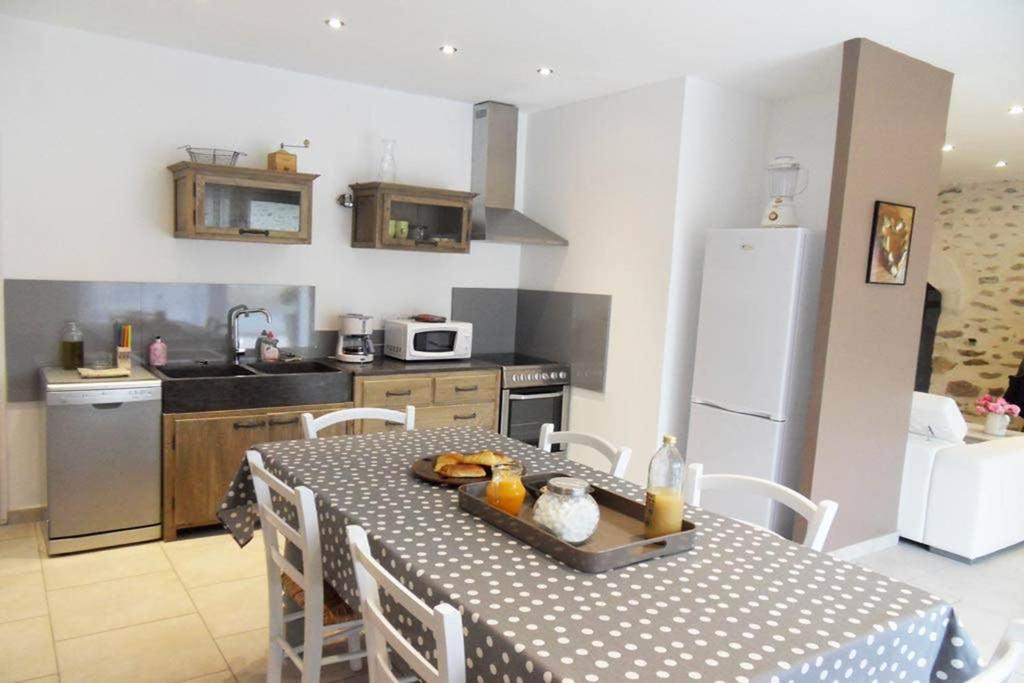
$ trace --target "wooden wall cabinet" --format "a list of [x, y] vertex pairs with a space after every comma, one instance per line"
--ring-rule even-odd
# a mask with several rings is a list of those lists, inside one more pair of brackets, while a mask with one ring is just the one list
[[318, 175], [186, 162], [181, 162], [168, 167], [174, 176], [175, 198], [175, 236], [180, 238], [246, 241], [285, 244], [309, 244], [311, 240], [311, 209], [313, 181]]
[[[354, 200], [352, 238], [351, 246], [362, 248], [380, 248], [454, 253], [467, 253], [470, 248], [470, 238], [472, 203], [476, 193], [378, 182], [351, 184]], [[391, 221], [404, 223], [399, 225]]]
[[[500, 370], [487, 370], [426, 374], [415, 374], [372, 377], [356, 377], [354, 387], [355, 405], [362, 407], [383, 407], [402, 410], [408, 405], [416, 405], [416, 428], [477, 426], [497, 431], [500, 387]], [[402, 425], [386, 424], [378, 420], [363, 420], [359, 428], [361, 433], [377, 432], [387, 429], [405, 429]]]
[[[174, 541], [180, 529], [220, 524], [216, 516], [221, 500], [239, 467], [246, 450], [257, 443], [303, 439], [300, 414], [311, 411], [316, 417], [339, 409], [353, 407], [352, 403], [332, 404], [193, 413], [163, 414], [163, 540]], [[353, 423], [343, 423], [321, 431], [320, 436], [332, 436], [354, 433]]]

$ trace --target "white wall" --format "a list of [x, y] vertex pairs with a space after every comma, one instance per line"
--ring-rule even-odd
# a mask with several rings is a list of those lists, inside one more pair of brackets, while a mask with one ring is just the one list
[[[0, 224], [0, 270], [4, 277], [136, 281], [305, 284], [317, 286], [316, 327], [333, 330], [337, 313], [354, 310], [384, 316], [424, 310], [448, 315], [452, 286], [518, 286], [520, 247], [474, 242], [471, 255], [437, 255], [350, 249], [351, 213], [333, 201], [351, 182], [374, 179], [381, 137], [397, 138], [398, 181], [462, 189], [470, 187], [472, 105], [372, 88], [0, 16], [0, 184]], [[283, 141], [296, 142], [309, 137], [313, 148], [299, 152], [299, 170], [321, 173], [314, 186], [312, 246], [283, 246], [173, 239], [172, 178], [165, 166], [185, 158], [182, 144], [236, 148], [250, 153], [244, 165], [263, 166], [265, 155]], [[40, 406], [12, 403], [7, 416], [10, 504], [12, 509], [43, 504]]]
[[766, 164], [775, 154], [792, 153], [810, 170], [810, 187], [796, 202], [807, 223], [823, 227], [827, 211], [837, 108], [837, 92], [770, 102], [696, 78], [688, 77], [531, 114], [526, 161], [526, 213], [569, 238], [566, 251], [524, 247], [521, 263], [521, 287], [611, 294], [613, 298], [606, 391], [602, 394], [574, 388], [570, 421], [572, 428], [598, 433], [635, 450], [628, 477], [644, 482], [648, 460], [663, 433], [676, 433], [685, 444], [705, 238], [707, 230], [758, 225], [767, 199]]
[[528, 215], [569, 239], [569, 248], [523, 247], [520, 273], [521, 287], [613, 295], [606, 386], [604, 394], [574, 388], [570, 409], [571, 428], [602, 434], [615, 443], [632, 446], [636, 453], [628, 475], [639, 482], [645, 480], [647, 460], [657, 444], [659, 401], [680, 139], [685, 81], [679, 79], [530, 114], [524, 206]]
[[[764, 165], [776, 156], [787, 154], [795, 156], [802, 167], [806, 167], [807, 189], [793, 200], [802, 225], [823, 230], [826, 224], [832, 177], [839, 99], [838, 92], [838, 77], [833, 90], [772, 101], [769, 106]], [[767, 205], [768, 196], [766, 176], [762, 176], [763, 200]]]
[[681, 139], [676, 213], [672, 254], [672, 275], [670, 283], [658, 432], [676, 434], [685, 447], [687, 433], [695, 341], [699, 308], [705, 237], [708, 230], [759, 225], [763, 206], [762, 198], [765, 179], [763, 158], [769, 106], [760, 99], [697, 78], [687, 77]]

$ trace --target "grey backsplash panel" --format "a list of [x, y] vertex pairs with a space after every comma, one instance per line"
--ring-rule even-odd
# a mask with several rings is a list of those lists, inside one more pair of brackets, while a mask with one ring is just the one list
[[451, 314], [453, 320], [473, 323], [473, 354], [496, 353], [510, 353], [515, 351], [518, 298], [518, 290], [503, 288], [453, 288]]
[[603, 392], [605, 385], [610, 322], [611, 296], [602, 295], [534, 290], [520, 290], [517, 304], [516, 351], [570, 364], [572, 372], [572, 386]]
[[170, 361], [208, 360], [221, 361], [228, 359], [227, 310], [237, 304], [269, 308], [274, 320], [269, 326], [262, 317], [243, 318], [239, 327], [243, 341], [251, 349], [260, 330], [270, 327], [281, 340], [281, 347], [303, 350], [313, 346], [314, 287], [308, 286], [242, 285], [63, 281], [59, 280], [5, 280], [5, 316], [8, 401], [28, 401], [41, 399], [37, 368], [59, 363], [59, 340], [64, 321], [75, 320], [83, 330], [86, 363], [111, 358], [115, 340], [115, 325], [120, 322], [133, 324], [133, 355], [143, 361], [150, 340], [158, 334], [167, 341]]
[[538, 290], [470, 288], [452, 288], [452, 318], [474, 323], [473, 353], [518, 352], [570, 364], [572, 368], [572, 386], [604, 392], [610, 324], [611, 296]]

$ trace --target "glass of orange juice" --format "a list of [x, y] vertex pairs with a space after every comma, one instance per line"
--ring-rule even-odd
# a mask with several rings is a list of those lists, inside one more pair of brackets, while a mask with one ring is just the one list
[[492, 505], [499, 508], [512, 515], [518, 515], [526, 495], [526, 490], [521, 480], [523, 469], [519, 462], [497, 464], [492, 467], [492, 475], [485, 492], [485, 498]]

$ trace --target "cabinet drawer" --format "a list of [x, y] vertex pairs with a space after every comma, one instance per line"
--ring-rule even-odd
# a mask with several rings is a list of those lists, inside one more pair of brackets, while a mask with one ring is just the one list
[[433, 393], [433, 379], [429, 377], [404, 377], [400, 378], [374, 379], [362, 379], [362, 388], [361, 405], [368, 407], [381, 407], [401, 409], [408, 405], [422, 406], [431, 404]]
[[492, 429], [496, 429], [496, 403], [474, 403], [463, 405], [439, 406], [423, 408], [416, 411], [416, 429], [422, 429], [440, 427], [456, 427], [477, 426]]
[[435, 378], [434, 393], [434, 403], [438, 405], [449, 405], [479, 403], [496, 401], [498, 397], [498, 379], [496, 373], [458, 373], [449, 375], [440, 375]]

